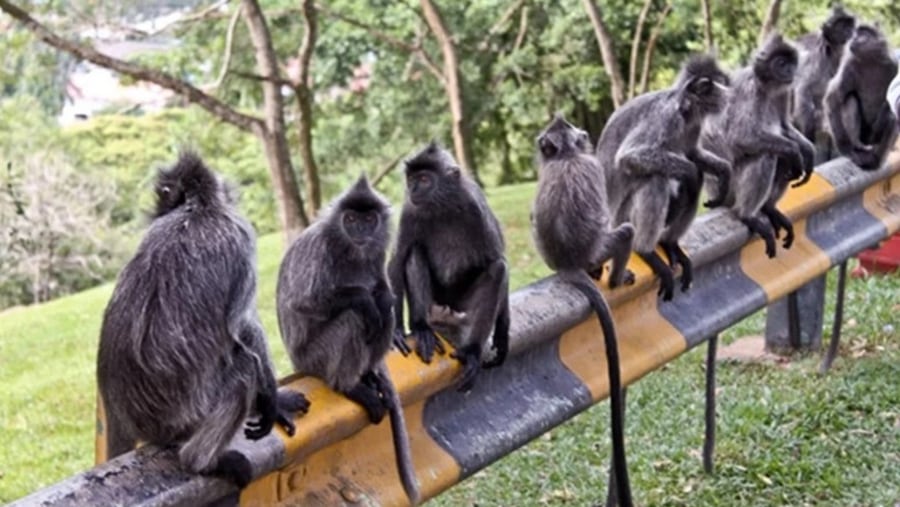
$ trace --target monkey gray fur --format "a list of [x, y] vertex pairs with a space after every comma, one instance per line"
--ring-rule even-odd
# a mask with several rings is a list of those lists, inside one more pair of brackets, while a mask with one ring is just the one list
[[622, 506], [632, 505], [624, 442], [622, 386], [615, 329], [609, 307], [588, 273], [598, 271], [605, 261], [612, 259], [610, 287], [633, 281], [633, 275], [625, 268], [630, 252], [634, 229], [626, 222], [614, 228], [606, 200], [606, 182], [595, 157], [591, 156], [591, 146], [586, 132], [573, 126], [558, 114], [537, 139], [539, 168], [538, 188], [531, 215], [533, 236], [538, 250], [549, 267], [557, 272], [561, 279], [571, 284], [588, 299], [600, 322], [604, 337], [610, 387], [611, 435], [613, 447], [613, 471], [617, 497]]
[[112, 458], [132, 449], [138, 440], [162, 446], [177, 445], [179, 462], [188, 472], [221, 474], [243, 487], [253, 478], [249, 460], [235, 450], [224, 450], [251, 411], [259, 413], [259, 420], [249, 422], [244, 434], [252, 440], [268, 435], [276, 421], [293, 435], [292, 412], [305, 412], [309, 405], [302, 395], [289, 391], [277, 392], [264, 332], [255, 311], [255, 236], [250, 224], [235, 211], [225, 185], [192, 153], [183, 153], [174, 167], [159, 174], [156, 185], [157, 205], [152, 222], [134, 257], [123, 269], [104, 315], [100, 338], [97, 369], [98, 383], [107, 418], [108, 457]]
[[[433, 142], [406, 162], [407, 194], [400, 219], [397, 246], [389, 268], [391, 280], [396, 293], [395, 313], [398, 333], [403, 334], [403, 299], [408, 296], [410, 315], [410, 329], [416, 340], [416, 352], [427, 364], [436, 350], [442, 353], [443, 347], [428, 322], [428, 312], [433, 304], [446, 306], [456, 312], [467, 314], [470, 321], [455, 338], [456, 351], [452, 355], [462, 363], [463, 373], [458, 385], [460, 390], [469, 390], [482, 366], [481, 361], [484, 346], [493, 333], [494, 358], [483, 366], [492, 367], [502, 364], [507, 354], [509, 338], [508, 271], [504, 254], [504, 241], [499, 223], [489, 207], [481, 190], [473, 180], [460, 169], [450, 154]], [[401, 338], [396, 340], [399, 348], [404, 346]]]
[[[703, 146], [733, 162], [733, 177], [724, 202], [751, 231], [757, 233], [764, 239], [767, 256], [774, 257], [776, 250], [775, 240], [780, 229], [786, 229], [784, 248], [790, 248], [793, 238], [793, 229], [789, 220], [775, 208], [775, 203], [791, 179], [800, 178], [802, 183], [808, 180], [814, 164], [814, 147], [788, 121], [788, 102], [790, 90], [795, 77], [798, 58], [796, 48], [784, 40], [780, 34], [773, 34], [758, 50], [751, 65], [738, 71], [733, 78], [733, 93], [724, 111], [710, 120], [705, 127], [702, 136]], [[761, 218], [760, 213], [765, 214], [768, 220]], [[712, 194], [716, 189], [708, 188]]]
[[[711, 56], [694, 56], [684, 65], [678, 78], [671, 88], [643, 95], [628, 102], [618, 109], [608, 121], [597, 144], [596, 153], [606, 177], [610, 207], [616, 224], [631, 222], [635, 230], [634, 249], [661, 280], [660, 293], [665, 301], [673, 297], [674, 277], [672, 270], [655, 251], [657, 244], [663, 247], [673, 267], [676, 263], [682, 265], [682, 291], [687, 290], [692, 282], [691, 261], [677, 243], [695, 217], [704, 172], [714, 176], [723, 192], [729, 185], [731, 169], [729, 162], [700, 146], [698, 142], [704, 119], [722, 110], [727, 100], [729, 79]], [[721, 201], [714, 200], [706, 203], [709, 207], [720, 205]]]
[[883, 34], [873, 25], [859, 24], [837, 72], [828, 84], [824, 100], [824, 106], [830, 131], [838, 152], [847, 157], [863, 170], [874, 170], [880, 167], [897, 136], [897, 120], [886, 99], [886, 92], [890, 83], [897, 73], [898, 65]]
[[386, 200], [372, 189], [363, 176], [349, 189], [332, 203], [329, 210], [299, 236], [289, 248], [280, 267], [277, 289], [277, 310], [280, 329], [288, 354], [297, 373], [316, 377], [364, 408], [373, 423], [380, 423], [387, 409], [390, 416], [398, 469], [405, 491], [413, 504], [417, 503], [419, 494], [409, 448], [408, 437], [399, 399], [384, 365], [384, 359], [392, 344], [394, 327], [393, 308], [394, 297], [387, 280], [385, 269], [386, 250], [390, 239], [390, 207]]
[[795, 86], [793, 92], [793, 121], [808, 141], [815, 143], [817, 134], [824, 133], [823, 108], [822, 103], [828, 83], [838, 70], [846, 44], [853, 35], [857, 18], [838, 6], [833, 8], [830, 16], [821, 26], [818, 32], [804, 35], [796, 42], [801, 51]]

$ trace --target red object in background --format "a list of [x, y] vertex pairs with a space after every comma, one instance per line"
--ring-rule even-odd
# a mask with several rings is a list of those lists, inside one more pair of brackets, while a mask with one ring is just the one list
[[852, 276], [857, 277], [862, 277], [872, 273], [892, 273], [900, 269], [900, 232], [893, 235], [884, 242], [878, 249], [862, 251], [858, 256], [860, 262], [860, 266], [853, 270]]

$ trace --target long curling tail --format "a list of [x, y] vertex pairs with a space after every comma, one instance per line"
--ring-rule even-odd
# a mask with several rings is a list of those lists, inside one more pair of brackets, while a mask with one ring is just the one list
[[632, 501], [624, 441], [624, 413], [620, 366], [615, 328], [609, 307], [599, 290], [585, 271], [574, 271], [559, 272], [560, 277], [571, 284], [588, 299], [592, 308], [597, 315], [604, 337], [608, 368], [610, 391], [611, 433], [613, 453], [613, 466], [617, 499], [621, 507], [632, 507]]
[[384, 360], [378, 365], [378, 374], [381, 379], [383, 394], [388, 397], [390, 422], [397, 466], [402, 485], [411, 505], [417, 505], [420, 498], [420, 493], [412, 460], [409, 438], [404, 416], [402, 403], [388, 372]]

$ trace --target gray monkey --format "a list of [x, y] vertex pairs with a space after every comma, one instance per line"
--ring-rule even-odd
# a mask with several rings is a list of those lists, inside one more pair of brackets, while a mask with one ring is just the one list
[[277, 392], [264, 332], [256, 314], [255, 235], [249, 223], [236, 212], [226, 187], [193, 153], [183, 153], [173, 168], [159, 173], [156, 184], [157, 206], [152, 222], [134, 257], [122, 270], [102, 321], [97, 368], [98, 384], [107, 417], [108, 456], [112, 458], [132, 449], [138, 440], [162, 446], [178, 445], [178, 458], [184, 469], [194, 473], [216, 473], [244, 486], [253, 478], [249, 461], [237, 451], [224, 449], [253, 409], [260, 419], [249, 422], [244, 434], [252, 440], [268, 435], [276, 421], [293, 435], [292, 412], [305, 412], [309, 405], [303, 395], [290, 391]]
[[839, 6], [833, 8], [830, 16], [821, 26], [819, 32], [807, 34], [797, 40], [797, 45], [801, 51], [795, 86], [793, 92], [793, 121], [808, 141], [815, 143], [817, 134], [824, 131], [823, 110], [822, 103], [828, 83], [838, 70], [846, 44], [853, 35], [857, 18]]
[[886, 99], [886, 93], [889, 85], [897, 73], [898, 65], [883, 34], [874, 25], [860, 24], [857, 28], [837, 72], [828, 84], [824, 100], [824, 106], [831, 134], [838, 151], [864, 170], [873, 170], [880, 167], [897, 136], [897, 120]]
[[390, 208], [386, 200], [372, 189], [365, 177], [361, 178], [331, 204], [330, 209], [296, 239], [287, 252], [280, 268], [277, 289], [277, 311], [282, 337], [296, 372], [316, 377], [364, 408], [373, 424], [380, 423], [387, 409], [390, 417], [398, 470], [406, 493], [414, 505], [419, 496], [400, 399], [389, 376], [384, 360], [394, 338], [393, 295], [385, 271], [386, 250], [389, 242]]
[[[728, 76], [721, 70], [712, 56], [694, 56], [685, 63], [673, 87], [640, 96], [623, 105], [609, 119], [598, 141], [596, 153], [606, 177], [610, 207], [616, 224], [631, 223], [635, 228], [634, 249], [661, 280], [660, 293], [665, 301], [673, 297], [674, 279], [672, 270], [654, 250], [659, 244], [667, 254], [671, 266], [682, 265], [682, 291], [687, 291], [692, 281], [692, 266], [688, 257], [677, 243], [695, 217], [704, 172], [718, 179], [721, 194], [729, 185], [731, 169], [728, 161], [699, 146], [698, 142], [704, 119], [722, 110], [727, 100]], [[714, 199], [704, 204], [710, 207], [720, 205], [721, 200]]]
[[452, 356], [462, 362], [463, 372], [458, 385], [460, 390], [469, 390], [482, 366], [481, 361], [484, 346], [493, 331], [493, 346], [496, 356], [483, 366], [492, 367], [502, 364], [507, 354], [509, 338], [508, 270], [504, 254], [504, 241], [499, 223], [489, 207], [481, 190], [471, 178], [461, 170], [448, 152], [433, 142], [406, 162], [407, 195], [400, 219], [397, 246], [389, 267], [390, 276], [396, 295], [395, 313], [398, 337], [395, 341], [401, 349], [406, 346], [402, 338], [404, 296], [409, 298], [410, 328], [416, 340], [416, 353], [428, 364], [435, 350], [443, 354], [443, 347], [428, 322], [428, 314], [432, 305], [446, 306], [452, 311], [467, 315], [468, 324], [461, 327], [457, 336], [447, 336], [458, 347]]
[[[798, 51], [779, 34], [771, 35], [756, 54], [751, 65], [738, 71], [733, 78], [733, 92], [723, 112], [713, 118], [705, 125], [701, 139], [703, 146], [732, 162], [734, 175], [723, 201], [750, 230], [763, 237], [767, 256], [774, 257], [776, 250], [775, 239], [778, 231], [785, 228], [784, 248], [790, 248], [793, 238], [793, 230], [790, 221], [776, 209], [775, 204], [790, 180], [800, 178], [800, 184], [808, 180], [813, 167], [814, 147], [788, 121], [788, 103], [790, 90], [795, 77], [798, 59]], [[721, 189], [709, 187], [708, 192], [713, 195]], [[761, 218], [762, 212], [769, 220]]]
[[591, 154], [591, 146], [586, 132], [571, 125], [561, 115], [557, 115], [550, 124], [537, 138], [539, 169], [538, 191], [532, 209], [532, 230], [538, 251], [549, 267], [557, 272], [561, 279], [571, 284], [588, 299], [599, 320], [603, 332], [608, 365], [610, 392], [611, 434], [613, 449], [613, 472], [616, 495], [622, 507], [632, 505], [624, 442], [623, 399], [616, 333], [609, 307], [588, 273], [598, 273], [604, 262], [612, 258], [612, 269], [609, 283], [611, 287], [633, 282], [633, 275], [625, 268], [630, 252], [634, 230], [630, 224], [624, 223], [614, 228], [606, 200], [606, 183], [595, 158]]

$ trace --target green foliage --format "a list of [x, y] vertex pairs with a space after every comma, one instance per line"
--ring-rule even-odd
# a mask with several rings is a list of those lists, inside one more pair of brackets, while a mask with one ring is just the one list
[[114, 224], [141, 224], [145, 211], [152, 207], [152, 195], [149, 190], [156, 171], [173, 163], [180, 150], [189, 148], [198, 151], [207, 163], [220, 172], [240, 190], [240, 207], [260, 232], [270, 232], [277, 228], [274, 200], [261, 147], [253, 136], [225, 125], [218, 125], [206, 113], [193, 108], [184, 109], [172, 108], [157, 114], [142, 116], [101, 115], [66, 129], [62, 134], [66, 149], [83, 169], [95, 175], [112, 178], [118, 189], [118, 196], [113, 215]]

